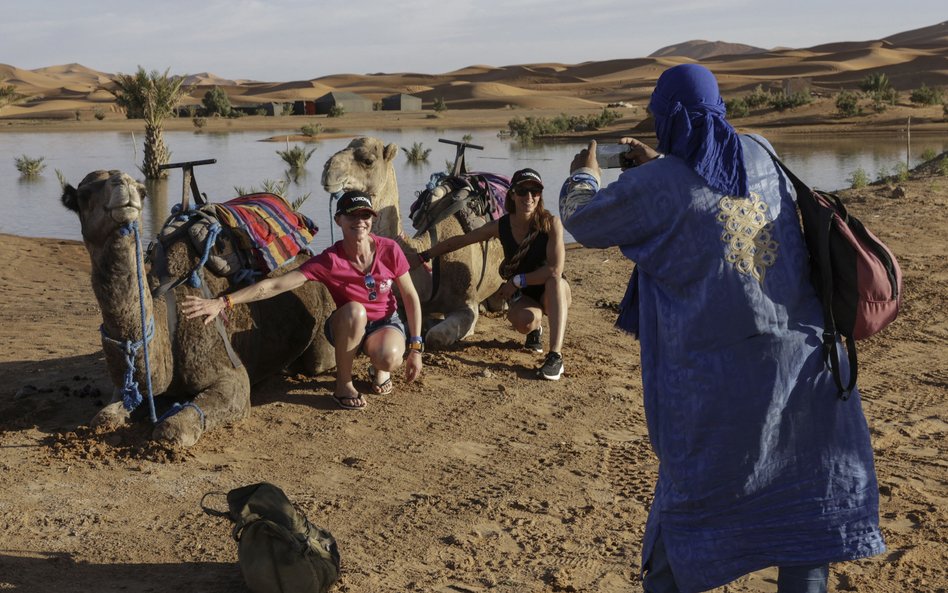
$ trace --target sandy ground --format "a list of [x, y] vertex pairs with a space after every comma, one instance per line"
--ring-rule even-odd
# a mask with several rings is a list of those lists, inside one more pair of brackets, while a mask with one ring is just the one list
[[[531, 374], [540, 356], [520, 350], [521, 338], [500, 318], [481, 318], [475, 335], [451, 350], [427, 354], [423, 381], [409, 386], [398, 378], [395, 395], [371, 397], [365, 413], [340, 411], [329, 398], [333, 377], [276, 376], [255, 387], [252, 416], [241, 424], [213, 432], [188, 451], [169, 451], [144, 444], [145, 428], [138, 425], [112, 434], [95, 434], [84, 426], [110, 393], [97, 331], [100, 316], [90, 288], [88, 255], [77, 242], [0, 235], [0, 509], [0, 590], [31, 592], [245, 591], [228, 522], [200, 511], [201, 495], [266, 480], [281, 486], [313, 521], [329, 529], [337, 538], [345, 567], [337, 591], [512, 592], [581, 591], [621, 592], [642, 590], [637, 574], [640, 545], [656, 472], [643, 417], [637, 343], [611, 327], [631, 266], [616, 250], [568, 249], [567, 275], [575, 294], [565, 346], [566, 374], [560, 382], [537, 381]], [[948, 590], [948, 364], [946, 230], [948, 178], [930, 175], [904, 184], [905, 197], [893, 198], [891, 189], [869, 188], [846, 196], [850, 207], [897, 252], [905, 274], [905, 306], [899, 319], [882, 334], [860, 344], [862, 392], [875, 446], [881, 493], [881, 520], [890, 551], [882, 556], [832, 567], [831, 590], [867, 593], [941, 592]], [[774, 591], [775, 570], [764, 570], [718, 590], [736, 593]], [[358, 368], [366, 389], [364, 359]]]

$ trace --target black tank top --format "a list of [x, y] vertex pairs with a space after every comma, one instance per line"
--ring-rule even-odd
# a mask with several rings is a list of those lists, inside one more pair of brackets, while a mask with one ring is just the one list
[[[515, 271], [516, 274], [531, 272], [547, 264], [547, 248], [549, 237], [548, 233], [539, 232]], [[503, 248], [505, 259], [509, 261], [519, 250], [519, 243], [514, 239], [511, 226], [510, 215], [506, 213], [498, 222], [499, 237]]]

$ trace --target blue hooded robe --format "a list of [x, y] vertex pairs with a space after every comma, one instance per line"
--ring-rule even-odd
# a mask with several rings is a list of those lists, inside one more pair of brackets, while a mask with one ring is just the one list
[[[643, 542], [643, 568], [660, 537], [681, 593], [692, 593], [717, 587], [748, 573], [769, 566], [816, 565], [876, 555], [885, 549], [878, 523], [878, 492], [869, 433], [857, 391], [842, 401], [822, 356], [822, 311], [809, 277], [809, 266], [792, 187], [761, 146], [734, 133], [723, 176], [700, 175], [692, 154], [670, 154], [622, 173], [616, 182], [601, 190], [594, 171], [579, 168], [564, 185], [559, 207], [564, 226], [581, 245], [598, 248], [618, 246], [637, 266], [620, 314], [620, 326], [636, 333], [640, 342], [645, 414], [652, 448], [659, 459], [659, 476]], [[746, 189], [742, 197], [709, 186], [709, 176], [714, 185]]]

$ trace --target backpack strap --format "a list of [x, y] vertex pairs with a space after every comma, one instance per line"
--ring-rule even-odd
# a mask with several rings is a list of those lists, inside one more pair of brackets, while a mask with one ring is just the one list
[[[818, 294], [823, 314], [824, 324], [822, 337], [823, 347], [823, 357], [831, 371], [840, 399], [847, 400], [852, 391], [855, 387], [858, 371], [855, 341], [852, 336], [844, 336], [838, 331], [832, 308], [834, 287], [832, 273], [832, 260], [830, 252], [830, 235], [833, 223], [834, 210], [842, 213], [844, 217], [847, 211], [837, 196], [830, 194], [820, 194], [833, 201], [832, 207], [825, 207], [814, 195], [814, 190], [792, 172], [766, 145], [753, 135], [746, 135], [752, 140], [762, 147], [771, 158], [779, 170], [783, 171], [795, 189], [798, 208], [801, 214], [804, 236], [811, 259], [815, 260], [815, 266], [813, 282]], [[849, 379], [847, 387], [843, 386], [839, 359], [838, 344], [845, 340], [849, 363]]]

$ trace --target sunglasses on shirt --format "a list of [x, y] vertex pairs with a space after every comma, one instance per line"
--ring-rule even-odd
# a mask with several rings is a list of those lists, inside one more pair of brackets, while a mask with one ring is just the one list
[[376, 290], [376, 282], [374, 278], [371, 273], [365, 275], [364, 280], [364, 284], [368, 291], [368, 301], [374, 301], [378, 298], [378, 294]]

